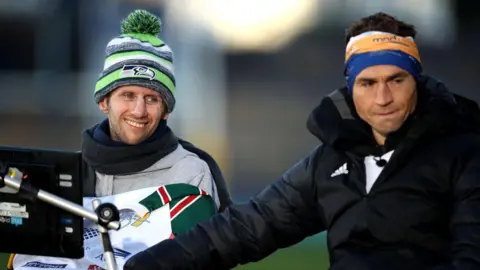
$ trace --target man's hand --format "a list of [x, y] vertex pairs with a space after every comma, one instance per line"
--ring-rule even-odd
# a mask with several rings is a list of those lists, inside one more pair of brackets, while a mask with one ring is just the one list
[[[183, 263], [182, 259], [177, 255], [182, 254], [182, 248], [174, 239], [170, 239], [161, 242], [141, 252], [136, 254], [127, 261], [124, 266], [124, 270], [159, 270], [182, 269], [188, 269]], [[162, 254], [162, 258], [168, 258], [168, 262], [163, 263], [160, 259], [154, 256], [154, 254]]]
[[149, 269], [158, 269], [154, 262], [155, 260], [151, 255], [151, 254], [145, 251], [141, 251], [143, 252], [138, 253], [129, 259], [124, 266], [124, 270], [130, 270]]

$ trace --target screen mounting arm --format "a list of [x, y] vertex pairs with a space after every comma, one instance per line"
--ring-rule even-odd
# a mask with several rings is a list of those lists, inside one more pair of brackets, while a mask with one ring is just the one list
[[120, 229], [119, 212], [115, 205], [108, 203], [101, 204], [99, 199], [94, 200], [92, 204], [94, 211], [87, 209], [82, 206], [64, 199], [56, 195], [34, 187], [27, 182], [23, 182], [23, 173], [16, 168], [1, 166], [0, 171], [0, 187], [7, 186], [28, 197], [35, 200], [37, 199], [44, 202], [64, 210], [73, 214], [90, 220], [99, 225], [99, 230], [102, 235], [102, 244], [104, 249], [104, 253], [108, 270], [118, 270], [116, 263], [112, 247], [108, 233], [108, 229], [118, 230]]

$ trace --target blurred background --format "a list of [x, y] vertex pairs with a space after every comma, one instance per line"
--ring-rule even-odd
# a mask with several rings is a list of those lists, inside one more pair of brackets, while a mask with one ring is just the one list
[[[146, 9], [162, 18], [164, 27], [160, 37], [174, 50], [177, 87], [177, 106], [168, 123], [177, 134], [210, 152], [218, 161], [225, 174], [234, 200], [241, 203], [279, 177], [284, 171], [309, 152], [318, 142], [306, 129], [306, 118], [322, 97], [343, 84], [344, 33], [350, 22], [375, 12], [384, 11], [415, 25], [419, 33], [417, 40], [426, 73], [443, 81], [455, 92], [480, 102], [476, 76], [480, 72], [478, 48], [480, 22], [474, 1], [434, 0], [142, 0], [98, 0], [94, 1], [52, 0], [0, 0], [0, 105], [0, 145], [80, 150], [81, 132], [104, 118], [93, 99], [94, 86], [104, 63], [104, 51], [109, 40], [120, 34], [120, 21], [135, 9]], [[238, 267], [238, 269], [328, 269], [328, 261], [323, 234], [312, 237], [293, 247], [277, 252], [261, 262]]]

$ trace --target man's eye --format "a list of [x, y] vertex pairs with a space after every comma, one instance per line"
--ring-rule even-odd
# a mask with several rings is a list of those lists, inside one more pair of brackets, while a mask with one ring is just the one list
[[128, 93], [124, 93], [123, 96], [128, 99], [133, 99], [134, 97], [133, 93], [127, 92]]
[[363, 87], [369, 87], [374, 83], [370, 82], [362, 82], [361, 85]]
[[147, 102], [150, 103], [157, 103], [159, 102], [159, 98], [155, 97], [147, 97]]

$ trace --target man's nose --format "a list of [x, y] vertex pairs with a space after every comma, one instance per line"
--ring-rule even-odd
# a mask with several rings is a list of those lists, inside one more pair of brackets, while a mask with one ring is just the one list
[[390, 89], [387, 83], [381, 83], [376, 93], [375, 100], [376, 105], [385, 106], [393, 102], [393, 97]]
[[135, 103], [132, 113], [133, 116], [140, 118], [146, 116], [147, 112], [146, 103], [144, 99], [140, 98], [138, 98]]

